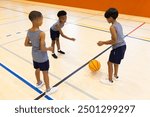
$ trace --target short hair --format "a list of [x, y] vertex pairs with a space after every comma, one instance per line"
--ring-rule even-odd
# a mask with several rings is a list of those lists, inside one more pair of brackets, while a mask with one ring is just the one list
[[67, 15], [67, 12], [63, 10], [62, 10], [58, 12], [57, 15], [58, 17]]
[[29, 13], [29, 17], [30, 21], [32, 21], [38, 18], [43, 17], [42, 13], [38, 11], [32, 11]]
[[109, 8], [105, 13], [105, 15], [104, 13], [105, 18], [108, 18], [113, 17], [111, 18], [116, 19], [117, 18], [119, 13], [117, 9], [115, 8]]

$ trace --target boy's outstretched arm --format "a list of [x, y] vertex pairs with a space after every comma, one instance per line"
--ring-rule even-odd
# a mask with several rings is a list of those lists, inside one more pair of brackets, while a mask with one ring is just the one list
[[65, 35], [59, 26], [60, 25], [56, 25], [56, 27], [59, 31], [59, 32], [61, 35], [63, 37], [70, 40], [75, 41], [75, 39], [73, 38], [71, 38]]
[[52, 51], [54, 49], [51, 47], [47, 47], [49, 48], [45, 47], [45, 34], [46, 33], [42, 32], [40, 34], [40, 50], [45, 52], [46, 51]]
[[24, 44], [26, 46], [32, 46], [32, 45], [28, 37], [26, 35], [26, 38]]
[[117, 38], [117, 34], [115, 29], [112, 25], [110, 28], [111, 38], [111, 40], [105, 41], [99, 41], [97, 44], [100, 46], [105, 45], [103, 44], [107, 45], [111, 44], [112, 45], [116, 43]]

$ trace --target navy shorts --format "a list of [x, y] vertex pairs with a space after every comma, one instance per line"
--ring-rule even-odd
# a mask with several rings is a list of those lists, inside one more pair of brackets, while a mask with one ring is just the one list
[[51, 28], [50, 30], [50, 36], [52, 40], [56, 40], [57, 37], [58, 39], [60, 35], [59, 31], [53, 31]]
[[109, 61], [116, 64], [120, 64], [122, 59], [124, 58], [125, 53], [126, 49], [126, 45], [119, 47], [115, 49], [114, 49], [110, 52]]
[[48, 71], [49, 69], [49, 60], [45, 61], [47, 62], [40, 63], [33, 61], [33, 65], [35, 69], [40, 69], [42, 71]]

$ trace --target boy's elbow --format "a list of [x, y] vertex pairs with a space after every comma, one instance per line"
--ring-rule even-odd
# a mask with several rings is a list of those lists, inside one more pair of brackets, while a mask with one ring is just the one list
[[65, 37], [65, 35], [63, 34], [60, 35], [63, 37]]
[[45, 52], [46, 49], [45, 48], [41, 48], [39, 49], [43, 52]]
[[116, 44], [117, 42], [116, 41], [112, 41], [112, 44]]
[[60, 33], [62, 37], [64, 37], [66, 36], [62, 33]]
[[43, 51], [43, 48], [40, 48], [40, 51]]
[[28, 44], [26, 43], [24, 43], [24, 46], [28, 46]]
[[41, 52], [45, 52], [45, 50], [43, 49], [41, 49]]
[[112, 44], [116, 44], [117, 43], [117, 39], [113, 39], [112, 42]]

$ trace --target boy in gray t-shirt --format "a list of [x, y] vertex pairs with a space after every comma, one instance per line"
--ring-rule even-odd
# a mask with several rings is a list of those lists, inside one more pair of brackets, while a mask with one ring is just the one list
[[48, 58], [47, 51], [52, 51], [53, 49], [54, 48], [50, 47], [47, 48], [45, 44], [45, 33], [38, 28], [42, 25], [43, 19], [43, 17], [41, 13], [37, 11], [31, 11], [29, 15], [29, 19], [32, 23], [32, 27], [28, 30], [27, 35], [25, 41], [25, 46], [30, 46], [32, 47], [32, 51], [33, 65], [35, 69], [35, 74], [37, 82], [36, 86], [39, 88], [43, 86], [44, 84], [40, 79], [40, 71], [42, 71], [44, 79], [44, 80], [46, 87], [46, 94], [50, 94], [56, 91], [56, 88], [54, 88], [50, 89], [49, 80], [48, 72], [49, 68], [49, 60]]
[[119, 65], [121, 62], [121, 61], [124, 57], [124, 56], [126, 49], [126, 44], [124, 40], [123, 30], [121, 24], [118, 22], [116, 20], [118, 16], [118, 10], [114, 8], [112, 8], [108, 9], [105, 13], [105, 18], [107, 19], [108, 23], [111, 23], [112, 24], [110, 28], [111, 38], [111, 40], [105, 41], [100, 41], [97, 43], [100, 47], [101, 46], [105, 44], [108, 45], [108, 44], [112, 45], [112, 50], [111, 50], [108, 62], [108, 78], [107, 80], [103, 80], [101, 79], [102, 82], [106, 84], [112, 84], [113, 82], [113, 65], [114, 67], [114, 78], [117, 79], [118, 77], [118, 73]]
[[63, 33], [62, 29], [66, 22], [67, 18], [67, 12], [63, 10], [62, 10], [58, 12], [57, 15], [59, 19], [58, 20], [54, 25], [53, 23], [53, 25], [50, 29], [50, 36], [52, 40], [51, 46], [53, 47], [52, 55], [56, 60], [58, 58], [56, 54], [55, 53], [55, 44], [56, 42], [58, 52], [62, 54], [65, 54], [65, 52], [63, 52], [60, 48], [60, 44], [59, 37], [60, 35], [65, 38], [69, 40], [75, 41], [75, 39], [73, 38], [71, 38], [67, 36]]

